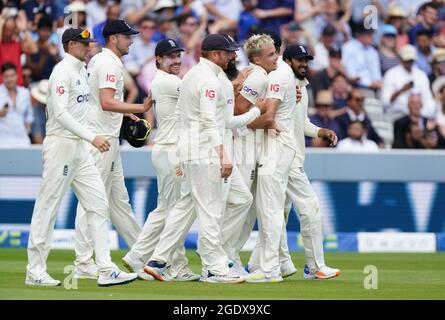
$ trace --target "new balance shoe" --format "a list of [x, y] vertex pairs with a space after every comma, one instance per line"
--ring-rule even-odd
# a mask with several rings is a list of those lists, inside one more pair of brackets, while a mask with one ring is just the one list
[[266, 274], [260, 270], [256, 270], [246, 276], [246, 282], [255, 283], [265, 283], [269, 282], [270, 283], [274, 283], [283, 281], [283, 277], [281, 275], [277, 274]]
[[32, 276], [28, 271], [27, 273], [25, 283], [26, 285], [37, 286], [45, 286], [49, 287], [60, 286], [61, 282], [58, 280], [53, 279], [50, 275], [46, 272], [39, 277], [36, 277]]
[[303, 274], [305, 279], [310, 280], [314, 280], [318, 279], [323, 280], [334, 278], [340, 275], [340, 270], [324, 266], [315, 272], [311, 272], [307, 265], [305, 265]]
[[154, 280], [154, 278], [148, 274], [144, 272], [144, 269], [145, 265], [141, 260], [137, 259], [133, 259], [130, 254], [131, 253], [127, 253], [122, 259], [122, 263], [126, 269], [130, 272], [138, 274], [138, 278], [144, 280], [149, 281]]
[[149, 262], [144, 268], [144, 272], [156, 279], [156, 280], [161, 281], [168, 281], [170, 280], [170, 276], [168, 274], [167, 270], [166, 263], [160, 263], [156, 261], [149, 261]]
[[74, 275], [73, 277], [77, 279], [94, 279], [94, 280], [98, 278], [98, 269], [97, 265], [93, 262], [85, 264], [78, 264], [75, 266]]
[[290, 260], [285, 261], [287, 262], [281, 263], [280, 267], [281, 275], [284, 278], [291, 276], [297, 272], [297, 270], [292, 261]]
[[127, 273], [119, 269], [114, 269], [107, 272], [101, 273], [103, 272], [99, 272], [98, 280], [97, 282], [99, 286], [108, 286], [121, 285], [126, 284], [132, 282], [137, 279], [138, 275], [135, 273]]
[[329, 279], [334, 278], [340, 275], [340, 271], [339, 269], [331, 268], [327, 266], [324, 266], [321, 268], [316, 272], [315, 271], [315, 276], [319, 279]]
[[248, 273], [239, 262], [235, 261], [230, 261], [229, 264], [229, 268], [233, 269], [237, 274], [244, 277], [248, 275]]
[[189, 267], [185, 267], [175, 276], [170, 276], [169, 281], [178, 281], [182, 282], [189, 281], [197, 281], [201, 278], [200, 277], [199, 275], [194, 273]]

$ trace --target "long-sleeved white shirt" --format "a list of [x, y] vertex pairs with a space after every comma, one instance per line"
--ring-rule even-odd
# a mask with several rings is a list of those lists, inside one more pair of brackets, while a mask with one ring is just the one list
[[[413, 64], [411, 72], [408, 72], [401, 64], [388, 70], [383, 78], [382, 97], [383, 103], [389, 114], [394, 114], [398, 113], [407, 115], [409, 114], [408, 105], [408, 99], [411, 93], [421, 94], [422, 106], [421, 113], [423, 117], [432, 118], [437, 114], [435, 102], [432, 96], [430, 88], [430, 83], [426, 73], [414, 65]], [[397, 90], [401, 89], [404, 85], [412, 80], [414, 84], [413, 89], [401, 93], [391, 104], [391, 97]]]
[[180, 92], [181, 83], [181, 79], [177, 76], [158, 69], [152, 83], [151, 89], [153, 102], [153, 109], [157, 124], [157, 129], [155, 141], [156, 144], [176, 144], [178, 140], [177, 124], [178, 124], [177, 104]]
[[47, 113], [46, 136], [57, 136], [71, 138], [81, 138], [90, 142], [94, 139], [95, 135], [92, 131], [87, 128], [88, 103], [90, 91], [87, 74], [84, 63], [70, 54], [66, 54], [64, 59], [55, 66], [49, 80], [49, 90], [47, 98]]
[[308, 116], [308, 95], [306, 86], [307, 86], [309, 82], [306, 79], [302, 80], [297, 79], [297, 86], [300, 86], [302, 96], [300, 101], [296, 104], [296, 111], [294, 117], [294, 128], [296, 143], [296, 148], [295, 161], [299, 162], [299, 166], [303, 167], [305, 159], [305, 136], [312, 137], [317, 137], [320, 128], [313, 124], [310, 120]]
[[243, 127], [247, 125], [253, 121], [261, 115], [261, 111], [257, 107], [253, 106], [249, 111], [241, 115], [235, 116], [234, 113], [234, 102], [235, 98], [233, 85], [224, 72], [220, 72], [218, 76], [222, 87], [222, 91], [224, 99], [220, 101], [224, 104], [222, 106], [225, 111], [225, 117], [224, 122], [225, 126], [224, 143], [224, 147], [227, 155], [231, 161], [233, 158], [233, 130]]
[[88, 69], [89, 81], [91, 89], [90, 102], [88, 121], [89, 126], [94, 133], [101, 135], [115, 137], [119, 137], [123, 117], [122, 113], [106, 111], [102, 109], [100, 102], [100, 89], [110, 88], [115, 90], [114, 100], [124, 101], [124, 87], [123, 64], [119, 57], [115, 55], [112, 51], [107, 48], [103, 48], [101, 52], [95, 55], [88, 64]]
[[206, 59], [201, 58], [199, 63], [196, 65], [184, 76], [178, 101], [178, 107], [180, 111], [180, 123], [179, 140], [178, 144], [180, 152], [180, 160], [185, 161], [202, 160], [206, 161], [210, 160], [214, 161], [218, 157], [215, 148], [223, 143], [224, 121], [224, 108], [220, 107], [223, 105], [219, 100], [224, 100], [220, 83], [218, 79], [218, 74], [223, 71], [218, 65]]

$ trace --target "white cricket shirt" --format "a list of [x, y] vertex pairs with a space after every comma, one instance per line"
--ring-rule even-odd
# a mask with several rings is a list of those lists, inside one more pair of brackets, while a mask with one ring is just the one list
[[71, 138], [81, 138], [90, 142], [94, 139], [95, 135], [92, 131], [87, 128], [88, 102], [90, 95], [90, 90], [85, 63], [79, 60], [70, 54], [66, 54], [63, 60], [55, 66], [49, 80], [49, 85], [46, 110], [47, 114], [46, 133], [47, 136], [57, 136]]
[[176, 144], [178, 140], [177, 124], [178, 118], [178, 114], [175, 113], [180, 91], [181, 83], [181, 79], [177, 76], [158, 69], [152, 83], [151, 89], [153, 102], [153, 110], [158, 126], [154, 143], [161, 144]]
[[124, 101], [124, 95], [123, 91], [124, 87], [123, 64], [119, 57], [110, 50], [104, 47], [101, 52], [95, 55], [88, 64], [88, 72], [91, 91], [90, 101], [89, 126], [96, 134], [114, 137], [119, 137], [120, 130], [122, 122], [123, 114], [115, 112], [104, 111], [100, 105], [99, 90], [105, 88], [110, 88], [115, 89], [115, 94], [114, 99], [120, 101]]

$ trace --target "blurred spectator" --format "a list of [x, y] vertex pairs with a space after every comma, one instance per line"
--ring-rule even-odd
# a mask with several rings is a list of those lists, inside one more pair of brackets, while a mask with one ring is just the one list
[[[23, 84], [21, 57], [21, 53], [32, 54], [37, 51], [37, 46], [30, 33], [26, 28], [26, 20], [21, 20], [12, 16], [5, 17], [4, 12], [0, 16], [0, 65], [10, 61], [12, 63], [17, 67], [18, 81], [19, 86]], [[2, 79], [0, 74], [0, 83], [2, 83]]]
[[139, 75], [143, 66], [148, 62], [154, 59], [154, 52], [156, 44], [152, 39], [156, 29], [156, 23], [153, 18], [146, 17], [141, 20], [139, 24], [138, 29], [140, 33], [133, 37], [133, 43], [130, 50], [128, 55], [124, 56], [123, 61], [125, 68], [134, 76]]
[[431, 64], [433, 59], [432, 53], [435, 49], [432, 44], [432, 36], [430, 32], [426, 30], [420, 30], [417, 34], [417, 40], [416, 44], [417, 52], [417, 56], [416, 65], [427, 74], [428, 78], [431, 74], [432, 70]]
[[161, 40], [169, 38], [175, 38], [175, 35], [173, 34], [175, 30], [175, 18], [171, 12], [167, 11], [161, 13], [156, 16], [156, 23], [158, 28], [151, 39], [155, 42], [159, 42]]
[[101, 21], [100, 23], [96, 25], [92, 29], [93, 37], [103, 48], [105, 45], [105, 40], [103, 36], [103, 29], [107, 21], [119, 19], [120, 15], [120, 5], [116, 3], [112, 3], [107, 7], [106, 16], [105, 20]]
[[341, 73], [337, 73], [332, 79], [332, 84], [331, 82], [330, 90], [332, 91], [333, 95], [334, 114], [339, 115], [346, 111], [347, 99], [349, 95], [349, 92], [351, 89], [347, 79], [345, 75]]
[[324, 9], [324, 2], [316, 0], [296, 0], [295, 3], [294, 16], [294, 20], [305, 30], [311, 34], [315, 34], [316, 30], [315, 17], [322, 13]]
[[347, 106], [346, 113], [336, 118], [340, 128], [342, 137], [346, 136], [348, 132], [348, 128], [351, 122], [357, 121], [361, 122], [366, 130], [366, 137], [374, 142], [382, 148], [384, 147], [384, 142], [378, 134], [374, 128], [371, 121], [367, 115], [364, 108], [364, 104], [365, 98], [362, 91], [358, 88], [354, 88], [350, 93], [347, 100]]
[[260, 28], [272, 30], [279, 33], [281, 25], [288, 23], [293, 20], [294, 8], [295, 4], [295, 0], [258, 0], [257, 8], [254, 10], [254, 14], [260, 21]]
[[397, 54], [396, 44], [397, 30], [394, 26], [387, 24], [383, 26], [383, 27], [379, 50], [380, 64], [381, 69], [383, 76], [387, 70], [401, 63]]
[[94, 27], [100, 23], [101, 23], [107, 19], [107, 11], [109, 8], [108, 4], [108, 0], [91, 0], [86, 4], [87, 22], [87, 26], [89, 30], [93, 30]]
[[430, 89], [430, 84], [427, 75], [414, 64], [417, 57], [416, 48], [411, 45], [406, 45], [401, 50], [399, 54], [401, 59], [401, 64], [388, 70], [384, 76], [382, 92], [382, 101], [388, 114], [392, 120], [396, 119], [408, 114], [408, 98], [411, 93], [420, 93], [423, 107], [422, 114], [426, 117], [434, 117], [436, 108]]
[[199, 19], [206, 10], [200, 0], [182, 0], [182, 5], [179, 5], [176, 9], [174, 15], [176, 17], [178, 17], [182, 15], [186, 15], [190, 14], [194, 16]]
[[373, 29], [367, 29], [362, 25], [357, 31], [356, 37], [344, 44], [342, 48], [342, 62], [346, 67], [347, 75], [352, 81], [354, 83], [362, 87], [374, 90], [380, 89], [382, 85], [382, 79], [380, 63], [378, 51], [372, 46], [373, 37], [372, 39]]
[[[341, 131], [338, 122], [332, 118], [333, 104], [333, 100], [332, 93], [328, 90], [322, 90], [317, 93], [315, 101], [316, 113], [310, 117], [310, 121], [315, 125], [319, 127], [327, 128], [333, 130], [337, 135], [339, 139], [343, 138], [341, 135]], [[306, 138], [306, 145], [316, 147], [329, 147], [330, 143], [329, 141], [324, 139], [318, 138]]]
[[337, 150], [344, 152], [377, 152], [379, 149], [378, 145], [373, 141], [366, 138], [367, 133], [365, 126], [360, 120], [350, 121], [347, 131], [348, 137], [338, 142]]
[[45, 15], [49, 17], [53, 20], [55, 20], [58, 18], [57, 1], [45, 0], [26, 0], [23, 4], [23, 9], [25, 10], [28, 21], [36, 27], [38, 19], [40, 19], [40, 15]]
[[323, 30], [319, 41], [315, 44], [314, 49], [315, 53], [314, 58], [310, 63], [310, 67], [313, 71], [317, 72], [327, 68], [329, 65], [329, 50], [334, 47], [335, 36], [336, 34], [336, 29], [331, 25], [327, 25]]
[[433, 35], [436, 31], [435, 27], [438, 21], [438, 12], [436, 4], [432, 2], [428, 2], [419, 7], [418, 23], [411, 28], [408, 32], [409, 40], [410, 44], [415, 45], [418, 32], [424, 30], [428, 31]]
[[[301, 44], [307, 47], [309, 52], [314, 52], [314, 46], [313, 35], [309, 34], [306, 30], [302, 29], [294, 20], [288, 24], [282, 26], [281, 31], [281, 36], [283, 45], [282, 48], [284, 48], [289, 45], [297, 43]], [[265, 30], [271, 30], [269, 29], [262, 29], [258, 31]]]
[[403, 117], [394, 122], [394, 137], [393, 148], [425, 148], [424, 141], [424, 131], [428, 130], [436, 131], [439, 140], [437, 145], [441, 147], [445, 146], [445, 140], [440, 133], [435, 121], [430, 121], [425, 117], [421, 115], [422, 105], [422, 100], [419, 94], [412, 94], [409, 96], [408, 103], [409, 115]]
[[[243, 8], [240, 0], [224, 1], [226, 0], [201, 0], [205, 8], [209, 14], [209, 32], [213, 34], [214, 33], [219, 33], [223, 30], [236, 28]], [[260, 19], [256, 13], [256, 8], [253, 13]]]
[[[166, 2], [162, 0], [122, 0], [120, 4], [121, 4], [121, 17], [126, 20], [130, 24], [135, 25], [139, 23], [143, 18], [148, 16], [153, 10], [158, 2]], [[172, 2], [171, 0], [167, 2]]]
[[29, 88], [31, 84], [34, 80], [33, 81], [32, 68], [28, 65], [24, 65], [22, 68], [23, 81], [23, 85], [25, 88]]
[[253, 12], [256, 7], [257, 0], [242, 0], [243, 10], [240, 15], [238, 27], [238, 38], [241, 42], [247, 39], [251, 33], [259, 29], [260, 24], [260, 20], [255, 16]]
[[344, 6], [341, 8], [336, 0], [320, 0], [322, 10], [321, 14], [317, 15], [314, 20], [315, 22], [315, 29], [312, 35], [316, 41], [320, 38], [323, 29], [328, 25], [333, 25], [337, 31], [335, 42], [338, 46], [342, 46], [345, 43], [351, 39], [351, 29], [348, 23], [351, 16], [351, 9], [348, 5], [348, 1], [344, 2]]
[[60, 57], [59, 52], [58, 43], [50, 39], [52, 32], [53, 21], [49, 18], [43, 15], [39, 20], [37, 30], [38, 38], [37, 42], [38, 50], [36, 53], [31, 55], [29, 60], [29, 64], [33, 72], [33, 78], [35, 81], [39, 81], [43, 79], [49, 79], [53, 68], [60, 61]]
[[181, 16], [178, 20], [179, 36], [178, 42], [185, 50], [181, 56], [181, 65], [180, 78], [193, 66], [198, 63], [201, 51], [200, 48], [201, 43], [204, 37], [207, 24], [206, 18], [206, 14], [201, 16], [201, 21], [199, 22], [197, 18], [191, 15], [185, 15]]
[[0, 87], [0, 145], [25, 146], [30, 144], [29, 134], [33, 120], [33, 115], [30, 96], [28, 89], [17, 85], [18, 78], [17, 69], [15, 65], [11, 63], [6, 63], [1, 66], [1, 71], [4, 83]]
[[[85, 3], [81, 1], [76, 0], [71, 3], [65, 7], [64, 12], [66, 16], [64, 20], [64, 24], [58, 27], [56, 31], [59, 39], [62, 39], [63, 32], [69, 27], [74, 27], [87, 28], [87, 9]], [[63, 47], [62, 41], [59, 41], [59, 49], [60, 57], [63, 58], [65, 54]], [[67, 19], [70, 15], [70, 19]]]
[[388, 19], [388, 24], [392, 25], [396, 28], [397, 32], [396, 41], [396, 51], [400, 50], [403, 46], [409, 43], [409, 39], [408, 35], [406, 31], [406, 20], [405, 15], [402, 10], [398, 7], [394, 5], [390, 5], [388, 11], [387, 15]]
[[42, 144], [44, 139], [46, 135], [46, 111], [45, 113], [46, 105], [46, 98], [48, 91], [49, 81], [45, 79], [35, 84], [31, 90], [31, 96], [33, 100], [34, 121], [32, 125], [31, 134], [33, 144]]
[[436, 79], [440, 77], [445, 75], [445, 49], [441, 48], [438, 48], [433, 51], [432, 68], [432, 72], [429, 78], [431, 85], [433, 84]]
[[329, 88], [335, 75], [340, 74], [346, 75], [346, 68], [342, 63], [342, 59], [341, 50], [338, 48], [334, 47], [329, 49], [328, 56], [328, 63], [326, 68], [317, 73], [311, 82], [313, 90], [315, 96], [319, 90], [325, 90]]

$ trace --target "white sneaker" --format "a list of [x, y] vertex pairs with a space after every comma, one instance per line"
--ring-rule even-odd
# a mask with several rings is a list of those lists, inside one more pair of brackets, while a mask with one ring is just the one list
[[314, 280], [319, 279], [324, 280], [334, 278], [340, 275], [340, 270], [324, 266], [315, 272], [311, 272], [308, 267], [309, 266], [305, 265], [303, 274], [305, 279], [310, 280]]
[[269, 274], [271, 275], [266, 274], [260, 270], [256, 270], [246, 276], [246, 282], [255, 283], [265, 283], [267, 282], [272, 283], [281, 282], [283, 281], [283, 277], [279, 274]]
[[280, 266], [281, 276], [284, 278], [291, 276], [297, 272], [297, 268], [296, 268], [291, 260], [288, 260], [280, 264]]
[[189, 281], [197, 281], [200, 279], [200, 275], [194, 273], [189, 267], [184, 267], [175, 277], [169, 276], [171, 277], [167, 280], [170, 281], [178, 281], [182, 282]]
[[122, 263], [126, 269], [130, 272], [138, 274], [138, 278], [143, 280], [150, 281], [154, 280], [154, 278], [150, 275], [144, 272], [144, 269], [145, 265], [142, 261], [134, 259], [131, 258], [129, 253], [127, 253], [122, 259]]
[[239, 275], [244, 277], [248, 275], [248, 273], [240, 263], [236, 261], [231, 261], [230, 264], [230, 268], [234, 269], [235, 272]]
[[245, 278], [239, 275], [234, 272], [229, 272], [229, 273], [225, 275], [215, 275], [210, 272], [208, 272], [208, 274], [204, 281], [204, 282], [211, 283], [235, 284], [245, 282]]
[[97, 279], [98, 277], [98, 268], [96, 264], [94, 263], [89, 263], [87, 264], [78, 264], [75, 266], [74, 275], [73, 277], [77, 279]]
[[170, 281], [170, 276], [167, 271], [167, 267], [165, 263], [160, 263], [156, 261], [149, 261], [147, 265], [143, 269], [145, 273], [151, 276], [155, 279], [159, 281]]
[[99, 286], [106, 286], [121, 285], [126, 284], [132, 282], [137, 279], [138, 275], [135, 273], [127, 273], [119, 269], [114, 269], [104, 273], [99, 273], [98, 280], [97, 282]]
[[25, 283], [26, 285], [37, 286], [48, 286], [46, 287], [60, 286], [61, 282], [58, 280], [53, 279], [46, 271], [41, 277], [36, 278], [32, 276], [29, 272], [27, 272], [26, 277]]

